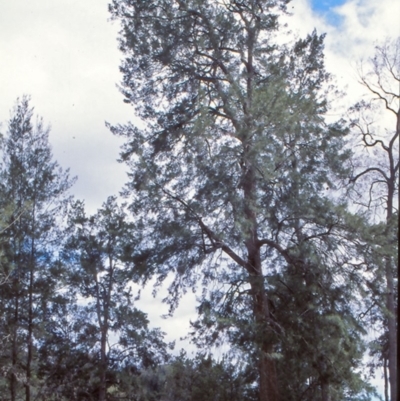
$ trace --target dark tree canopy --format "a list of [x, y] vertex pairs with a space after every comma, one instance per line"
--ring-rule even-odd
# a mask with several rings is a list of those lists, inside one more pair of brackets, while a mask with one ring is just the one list
[[[161, 283], [168, 274], [174, 274], [169, 301], [173, 311], [181, 292], [202, 283], [205, 287], [199, 308], [200, 319], [195, 326], [197, 333], [207, 344], [214, 343], [224, 334], [258, 363], [260, 401], [290, 399], [290, 387], [279, 368], [282, 357], [293, 358], [293, 352], [308, 358], [295, 369], [309, 372], [296, 383], [308, 398], [339, 399], [350, 392], [362, 389], [352, 371], [362, 356], [356, 335], [345, 334], [353, 360], [340, 371], [333, 367], [344, 355], [340, 344], [345, 333], [358, 333], [360, 328], [352, 316], [351, 308], [360, 274], [351, 263], [356, 255], [357, 238], [354, 231], [347, 228], [357, 220], [346, 212], [345, 203], [328, 196], [328, 190], [349, 173], [344, 167], [350, 153], [343, 148], [347, 130], [341, 121], [330, 125], [323, 119], [328, 107], [326, 98], [329, 76], [324, 70], [323, 37], [315, 33], [287, 45], [278, 45], [276, 38], [279, 26], [278, 19], [287, 2], [269, 1], [115, 1], [109, 6], [113, 17], [121, 22], [120, 47], [125, 56], [121, 69], [123, 75], [122, 90], [126, 102], [131, 103], [146, 125], [142, 129], [131, 124], [111, 127], [113, 133], [127, 137], [120, 159], [132, 168], [124, 194], [132, 198], [131, 209], [145, 239], [140, 245], [142, 266], [147, 278], [155, 274]], [[329, 336], [330, 350], [313, 344], [311, 355], [298, 341], [316, 330], [311, 336]], [[279, 311], [274, 315], [272, 304], [279, 304]]]

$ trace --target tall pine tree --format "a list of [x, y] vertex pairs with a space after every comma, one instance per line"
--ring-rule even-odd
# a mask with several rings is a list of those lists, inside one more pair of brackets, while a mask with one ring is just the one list
[[68, 171], [63, 171], [53, 159], [48, 139], [48, 131], [40, 118], [33, 122], [33, 110], [29, 105], [29, 97], [24, 97], [17, 102], [8, 124], [8, 130], [5, 136], [3, 152], [3, 163], [1, 167], [1, 192], [2, 208], [6, 207], [11, 211], [8, 217], [6, 226], [1, 233], [1, 246], [4, 257], [3, 268], [8, 279], [1, 289], [2, 296], [0, 300], [2, 313], [0, 330], [2, 338], [6, 339], [7, 346], [1, 349], [1, 357], [4, 374], [8, 383], [1, 391], [12, 401], [22, 398], [23, 393], [26, 401], [32, 400], [40, 385], [37, 379], [37, 348], [46, 331], [46, 325], [49, 319], [50, 305], [54, 300], [60, 284], [55, 261], [57, 257], [56, 250], [60, 240], [59, 224], [65, 205], [67, 193], [73, 182], [69, 177]]
[[[176, 276], [170, 288], [171, 310], [175, 307], [181, 292], [201, 282], [206, 286], [200, 308], [207, 318], [197, 327], [200, 331], [215, 323], [219, 324], [219, 335], [223, 332], [241, 344], [258, 370], [259, 401], [274, 401], [286, 398], [285, 372], [277, 368], [277, 359], [284, 354], [285, 336], [281, 322], [275, 320], [272, 308], [276, 278], [296, 275], [303, 288], [286, 297], [282, 307], [290, 308], [303, 297], [308, 306], [296, 308], [296, 319], [303, 319], [309, 327], [323, 323], [319, 336], [327, 335], [330, 322], [336, 322], [330, 341], [333, 349], [340, 348], [341, 335], [350, 328], [332, 298], [338, 277], [346, 281], [347, 269], [339, 270], [351, 256], [342, 250], [346, 214], [343, 207], [336, 207], [327, 195], [327, 187], [333, 188], [335, 179], [346, 174], [342, 166], [348, 155], [343, 149], [346, 131], [340, 123], [329, 125], [323, 120], [328, 106], [324, 90], [328, 79], [323, 60], [323, 38], [315, 33], [289, 46], [277, 46], [274, 38], [279, 27], [278, 16], [288, 2], [255, 0], [217, 2], [209, 0], [172, 1], [160, 0], [145, 1], [114, 0], [109, 7], [113, 17], [121, 22], [120, 47], [124, 54], [122, 91], [126, 102], [131, 103], [146, 125], [144, 129], [131, 125], [111, 127], [113, 133], [126, 137], [126, 143], [120, 158], [132, 168], [126, 194], [132, 197], [131, 209], [145, 237], [137, 261], [149, 276], [155, 274], [161, 282], [169, 273]], [[337, 377], [331, 353], [321, 345], [314, 349], [313, 378], [302, 378], [304, 386], [311, 380], [322, 400], [328, 400]], [[304, 314], [309, 306], [315, 319], [307, 321]], [[225, 316], [212, 320], [212, 314], [222, 310]], [[285, 278], [281, 288], [291, 289]], [[353, 368], [348, 362], [345, 372]], [[343, 291], [340, 299], [345, 302]]]
[[132, 283], [137, 280], [137, 272], [132, 263], [132, 254], [134, 254], [137, 235], [133, 225], [128, 220], [123, 207], [119, 206], [115, 197], [109, 197], [94, 216], [86, 216], [82, 202], [76, 202], [70, 213], [70, 226], [71, 232], [64, 251], [64, 259], [70, 270], [70, 289], [77, 297], [76, 310], [72, 319], [75, 330], [75, 335], [79, 340], [72, 343], [73, 353], [77, 356], [86, 354], [86, 358], [74, 360], [74, 384], [67, 380], [60, 380], [57, 388], [71, 400], [94, 399], [101, 401], [118, 398], [121, 394], [126, 394], [126, 387], [134, 392], [134, 378], [142, 369], [154, 367], [168, 358], [167, 345], [163, 340], [163, 333], [158, 329], [150, 329], [146, 314], [134, 307], [134, 297]]

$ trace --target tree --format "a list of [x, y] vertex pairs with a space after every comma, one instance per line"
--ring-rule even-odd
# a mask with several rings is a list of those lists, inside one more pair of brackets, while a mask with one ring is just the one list
[[[278, 14], [284, 9], [288, 1], [174, 1], [156, 0], [143, 2], [123, 0], [114, 0], [109, 7], [113, 17], [121, 22], [120, 47], [125, 56], [121, 69], [123, 76], [122, 91], [127, 102], [133, 105], [146, 126], [144, 130], [131, 124], [111, 127], [113, 133], [127, 137], [120, 159], [132, 168], [125, 193], [132, 196], [131, 210], [146, 239], [138, 249], [137, 263], [146, 271], [145, 279], [156, 273], [160, 283], [170, 272], [175, 274], [169, 300], [173, 311], [181, 292], [190, 287], [195, 289], [199, 281], [210, 289], [212, 283], [220, 283], [217, 291], [204, 291], [201, 306], [208, 314], [222, 307], [226, 317], [217, 321], [225, 333], [237, 332], [243, 336], [248, 329], [247, 350], [257, 360], [260, 401], [275, 401], [284, 396], [276, 366], [277, 359], [281, 353], [283, 336], [271, 315], [272, 276], [292, 270], [306, 281], [311, 297], [313, 288], [321, 284], [330, 293], [337, 273], [345, 280], [347, 270], [337, 268], [350, 260], [340, 252], [345, 216], [344, 207], [336, 207], [327, 195], [326, 187], [334, 188], [335, 177], [347, 175], [342, 166], [348, 155], [343, 149], [346, 131], [340, 122], [332, 125], [325, 124], [327, 75], [323, 65], [323, 38], [314, 33], [292, 45], [277, 46], [274, 38], [278, 28]], [[317, 384], [324, 400], [328, 400], [331, 383], [323, 380], [324, 373], [316, 368]], [[230, 298], [245, 311], [241, 321], [229, 307]], [[336, 335], [331, 342], [341, 342]], [[318, 306], [316, 296], [310, 300]], [[322, 309], [316, 312], [322, 315], [326, 312]], [[323, 364], [330, 365], [327, 356]]]
[[176, 356], [167, 364], [161, 365], [154, 369], [147, 369], [142, 371], [138, 379], [135, 401], [212, 401], [216, 400], [225, 401], [255, 401], [257, 397], [254, 389], [254, 381], [255, 377], [254, 370], [250, 371], [243, 369], [243, 364], [237, 361], [233, 361], [227, 358], [217, 361], [209, 356], [202, 354], [198, 354], [192, 359], [188, 358], [186, 354], [182, 351], [180, 355]]
[[86, 383], [78, 384], [79, 394], [72, 399], [91, 399], [95, 397], [100, 401], [113, 399], [109, 391], [117, 391], [120, 381], [120, 373], [125, 370], [133, 372], [156, 365], [168, 359], [167, 344], [163, 342], [163, 333], [158, 329], [149, 329], [146, 315], [133, 306], [132, 282], [136, 280], [137, 272], [130, 263], [137, 239], [132, 224], [128, 222], [123, 208], [118, 205], [115, 197], [109, 197], [102, 207], [94, 216], [86, 217], [82, 202], [76, 202], [70, 215], [71, 234], [66, 247], [64, 258], [71, 270], [71, 289], [84, 301], [77, 305], [75, 330], [80, 340], [75, 343], [75, 352], [86, 354], [89, 358], [88, 365], [76, 362], [78, 374], [75, 379], [87, 378]]
[[[365, 349], [361, 334], [366, 334], [356, 314], [364, 304], [359, 300], [359, 288], [363, 282], [362, 273], [355, 262], [358, 252], [346, 243], [350, 240], [348, 233], [345, 240], [335, 245], [335, 238], [327, 239], [316, 250], [308, 249], [307, 253], [310, 260], [303, 264], [290, 264], [284, 265], [267, 275], [271, 327], [277, 338], [274, 355], [277, 372], [290, 372], [290, 375], [283, 374], [279, 377], [280, 395], [283, 400], [321, 400], [366, 399], [375, 392], [356, 371], [363, 369], [362, 360]], [[210, 344], [219, 345], [216, 341], [219, 332], [226, 332], [232, 348], [238, 351], [237, 359], [251, 367], [256, 356], [253, 344], [257, 334], [251, 319], [251, 306], [248, 301], [248, 289], [240, 284], [240, 279], [231, 278], [231, 285], [229, 289], [221, 285], [215, 285], [208, 300], [203, 300], [199, 307], [199, 319], [194, 324], [196, 342], [201, 346]], [[336, 251], [331, 254], [329, 247]], [[324, 252], [327, 258], [320, 257]], [[225, 284], [229, 281], [224, 276]]]
[[[364, 161], [355, 163], [351, 180], [356, 202], [367, 210], [372, 226], [372, 236], [370, 237], [372, 258], [368, 263], [376, 267], [374, 276], [375, 286], [370, 289], [379, 295], [372, 300], [374, 304], [379, 305], [385, 329], [385, 339], [381, 350], [383, 365], [386, 373], [386, 359], [388, 363], [390, 390], [390, 400], [396, 400], [397, 394], [397, 323], [396, 302], [398, 298], [396, 282], [398, 278], [398, 266], [396, 262], [398, 235], [398, 199], [399, 165], [400, 103], [400, 38], [394, 41], [388, 41], [382, 45], [376, 47], [376, 54], [369, 62], [368, 71], [360, 71], [361, 84], [368, 90], [370, 99], [361, 101], [352, 108], [352, 125], [360, 141], [364, 151], [359, 157]], [[391, 124], [392, 129], [385, 129], [386, 123]], [[376, 116], [380, 116], [379, 121], [375, 121]], [[383, 288], [378, 286], [382, 283], [384, 277]]]
[[33, 389], [38, 386], [36, 375], [37, 361], [36, 351], [48, 319], [48, 309], [55, 300], [60, 284], [56, 262], [57, 256], [56, 249], [61, 237], [59, 229], [63, 210], [67, 200], [67, 192], [73, 181], [69, 178], [68, 171], [63, 171], [52, 158], [51, 148], [48, 142], [48, 131], [40, 118], [33, 124], [33, 110], [29, 105], [29, 97], [23, 97], [16, 105], [8, 124], [8, 131], [5, 137], [1, 175], [1, 209], [9, 208], [10, 213], [1, 235], [0, 242], [5, 260], [3, 268], [8, 280], [2, 287], [1, 307], [2, 315], [0, 328], [2, 337], [8, 339], [8, 343], [1, 356], [4, 373], [8, 381], [8, 390], [12, 401], [21, 399], [20, 390], [24, 388], [26, 401], [30, 400]]

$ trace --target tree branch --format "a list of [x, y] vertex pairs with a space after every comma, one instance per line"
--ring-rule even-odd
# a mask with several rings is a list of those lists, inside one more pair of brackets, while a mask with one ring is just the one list
[[354, 183], [362, 176], [372, 171], [376, 171], [382, 175], [385, 179], [386, 184], [389, 180], [389, 179], [383, 171], [379, 168], [375, 167], [372, 167], [365, 170], [349, 180], [350, 183]]
[[172, 194], [168, 190], [162, 189], [163, 193], [182, 204], [193, 216], [203, 231], [207, 236], [210, 240], [215, 248], [215, 250], [220, 249], [226, 253], [229, 257], [237, 263], [244, 268], [249, 271], [249, 267], [247, 263], [236, 253], [215, 234], [202, 220], [192, 209], [187, 203], [177, 196]]
[[[362, 83], [371, 93], [375, 94], [378, 98], [379, 99], [384, 101], [386, 109], [392, 112], [397, 116], [397, 112], [392, 108], [390, 106], [388, 99], [387, 99], [377, 90], [372, 87], [366, 80], [367, 79], [362, 78]], [[382, 88], [381, 89], [385, 92]]]

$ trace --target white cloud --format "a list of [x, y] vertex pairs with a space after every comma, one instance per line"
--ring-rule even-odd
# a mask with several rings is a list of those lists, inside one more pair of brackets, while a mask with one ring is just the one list
[[118, 68], [121, 57], [117, 47], [117, 26], [108, 22], [107, 0], [88, 0], [84, 2], [75, 0], [37, 0], [33, 2], [0, 0], [1, 13], [0, 18], [0, 86], [2, 90], [0, 101], [0, 120], [4, 122], [9, 116], [9, 112], [18, 96], [30, 93], [35, 110], [52, 127], [50, 138], [56, 158], [64, 168], [71, 167], [72, 174], [80, 176], [73, 190], [78, 198], [84, 198], [90, 210], [94, 211], [109, 195], [119, 192], [125, 180], [124, 167], [116, 162], [122, 141], [114, 137], [104, 125], [105, 120], [115, 123], [126, 121], [134, 116], [132, 108], [124, 104], [116, 85], [121, 79]]
[[333, 118], [338, 118], [352, 105], [368, 94], [365, 88], [360, 84], [357, 66], [361, 60], [366, 61], [375, 54], [375, 46], [383, 42], [388, 38], [397, 38], [400, 34], [398, 19], [400, 12], [400, 3], [396, 0], [350, 0], [322, 14], [317, 13], [312, 10], [310, 0], [294, 0], [290, 3], [289, 10], [293, 15], [284, 17], [284, 21], [293, 32], [303, 38], [315, 28], [319, 34], [326, 33], [325, 46], [326, 69], [332, 74], [339, 89], [345, 93], [345, 97], [338, 99], [331, 112]]
[[[122, 57], [117, 47], [117, 38], [118, 25], [108, 22], [107, 0], [57, 0], [36, 0], [32, 2], [0, 0], [1, 13], [0, 18], [0, 85], [2, 92], [0, 99], [0, 120], [5, 122], [16, 98], [25, 93], [32, 95], [32, 102], [37, 112], [52, 126], [51, 139], [56, 159], [65, 167], [71, 167], [73, 173], [80, 177], [73, 191], [79, 198], [84, 198], [92, 211], [101, 205], [107, 196], [118, 192], [125, 180], [124, 167], [116, 162], [121, 141], [111, 135], [104, 125], [105, 120], [115, 123], [133, 119], [133, 108], [124, 104], [116, 85], [122, 78], [118, 69]], [[303, 36], [315, 27], [320, 33], [327, 32], [326, 47], [327, 68], [337, 75], [341, 86], [348, 85], [352, 100], [357, 98], [361, 90], [356, 81], [355, 61], [373, 54], [374, 42], [399, 33], [397, 18], [400, 10], [400, 3], [395, 0], [352, 0], [334, 10], [342, 19], [341, 25], [337, 27], [330, 25], [326, 17], [312, 12], [309, 0], [295, 0], [288, 5], [293, 17], [286, 18], [289, 28]]]
[[196, 296], [191, 290], [183, 295], [178, 307], [172, 316], [168, 316], [169, 308], [168, 304], [162, 302], [163, 299], [168, 296], [168, 287], [172, 281], [172, 277], [169, 277], [157, 292], [155, 298], [151, 292], [156, 280], [152, 280], [145, 288], [141, 290], [140, 300], [136, 301], [135, 306], [147, 314], [152, 328], [161, 327], [166, 334], [165, 341], [170, 342], [175, 341], [176, 343], [174, 351], [177, 355], [182, 348], [189, 352], [195, 352], [195, 346], [191, 344], [189, 339], [185, 340], [180, 340], [180, 338], [186, 336], [190, 329], [190, 320], [194, 320], [196, 313], [195, 307], [196, 303]]
[[342, 17], [342, 23], [335, 32], [335, 38], [336, 46], [332, 45], [338, 53], [342, 53], [349, 58], [361, 58], [371, 56], [373, 52], [373, 44], [382, 42], [388, 37], [395, 37], [400, 35], [398, 19], [400, 14], [400, 3], [395, 0], [383, 0], [379, 1], [373, 0], [351, 0], [340, 6], [335, 8], [335, 12]]

